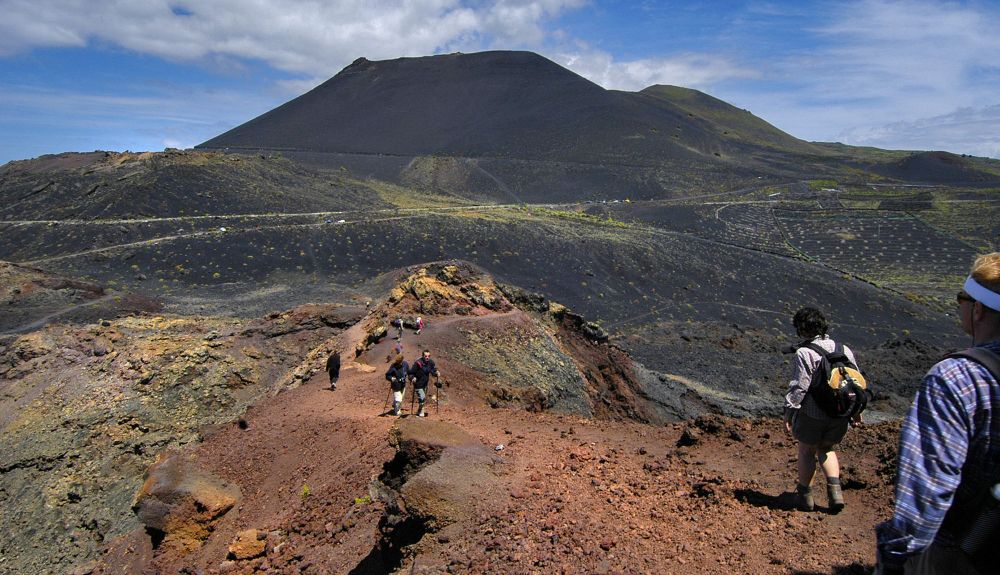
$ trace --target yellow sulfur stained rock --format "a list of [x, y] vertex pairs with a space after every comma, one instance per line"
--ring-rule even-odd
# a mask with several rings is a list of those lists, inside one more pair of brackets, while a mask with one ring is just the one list
[[265, 551], [265, 533], [255, 529], [250, 529], [239, 532], [233, 542], [229, 545], [228, 549], [229, 557], [233, 559], [242, 560], [251, 559], [263, 555]]

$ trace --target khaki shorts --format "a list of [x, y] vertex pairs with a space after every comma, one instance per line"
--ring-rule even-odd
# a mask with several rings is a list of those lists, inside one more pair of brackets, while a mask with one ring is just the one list
[[824, 420], [813, 418], [801, 412], [796, 414], [792, 423], [792, 433], [794, 438], [801, 443], [809, 445], [816, 445], [828, 447], [832, 447], [839, 443], [845, 436], [850, 423], [849, 418], [832, 418]]

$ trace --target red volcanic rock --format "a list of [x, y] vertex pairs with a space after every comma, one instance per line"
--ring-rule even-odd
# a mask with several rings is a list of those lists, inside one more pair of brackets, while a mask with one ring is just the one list
[[234, 506], [240, 497], [240, 489], [204, 471], [196, 468], [179, 456], [171, 455], [160, 460], [149, 469], [148, 476], [136, 497], [133, 508], [142, 523], [150, 530], [163, 534], [163, 544], [185, 550], [197, 548], [211, 533], [222, 516]]
[[239, 532], [233, 542], [228, 546], [229, 557], [239, 560], [243, 560], [255, 558], [264, 554], [266, 533], [254, 529], [250, 529]]

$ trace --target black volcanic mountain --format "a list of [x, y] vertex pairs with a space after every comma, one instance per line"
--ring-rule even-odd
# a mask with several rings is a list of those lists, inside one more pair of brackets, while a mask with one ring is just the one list
[[[754, 123], [771, 129], [754, 131], [755, 139], [727, 133], [721, 127], [664, 97], [665, 87], [655, 87], [640, 93], [607, 90], [534, 53], [499, 51], [377, 61], [359, 59], [319, 87], [269, 112], [204, 143], [200, 147], [398, 155], [407, 156], [432, 155], [647, 165], [660, 165], [666, 160], [718, 162], [725, 154], [769, 144], [768, 137], [779, 147], [819, 154], [823, 153], [753, 117]], [[715, 99], [745, 118], [752, 115]]]

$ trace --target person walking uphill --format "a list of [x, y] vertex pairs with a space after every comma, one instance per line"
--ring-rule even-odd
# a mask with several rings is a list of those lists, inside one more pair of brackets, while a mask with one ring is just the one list
[[843, 438], [851, 424], [857, 425], [861, 424], [860, 413], [853, 418], [833, 416], [820, 406], [816, 396], [816, 391], [810, 392], [814, 377], [826, 357], [832, 357], [833, 352], [841, 351], [852, 367], [857, 367], [853, 352], [846, 346], [838, 344], [827, 335], [828, 321], [818, 309], [805, 307], [796, 312], [792, 321], [798, 336], [806, 340], [796, 346], [792, 375], [785, 401], [785, 428], [798, 442], [796, 505], [802, 511], [812, 511], [815, 506], [811, 486], [815, 473], [817, 460], [826, 479], [829, 512], [838, 513], [845, 505], [841, 489], [839, 460], [834, 448]]
[[440, 373], [436, 367], [434, 362], [430, 356], [430, 351], [425, 349], [419, 359], [414, 362], [409, 371], [409, 375], [413, 378], [413, 383], [414, 391], [419, 402], [418, 417], [426, 417], [425, 407], [426, 393], [429, 381], [429, 377], [432, 373], [435, 377], [440, 377]]
[[336, 391], [338, 382], [341, 364], [340, 351], [334, 351], [329, 357], [326, 363], [326, 370], [329, 374], [330, 386], [330, 390]]
[[390, 382], [391, 389], [393, 397], [393, 406], [392, 415], [399, 416], [403, 398], [403, 394], [409, 370], [409, 366], [404, 360], [402, 355], [397, 355], [385, 375], [386, 380]]
[[1000, 284], [1000, 251], [979, 257], [956, 300], [962, 329], [973, 338], [973, 347], [947, 356], [927, 372], [901, 428], [894, 512], [891, 520], [876, 526], [878, 574], [954, 574], [959, 575], [997, 573], [1000, 562], [1000, 528], [996, 515], [1000, 510], [1000, 384]]

